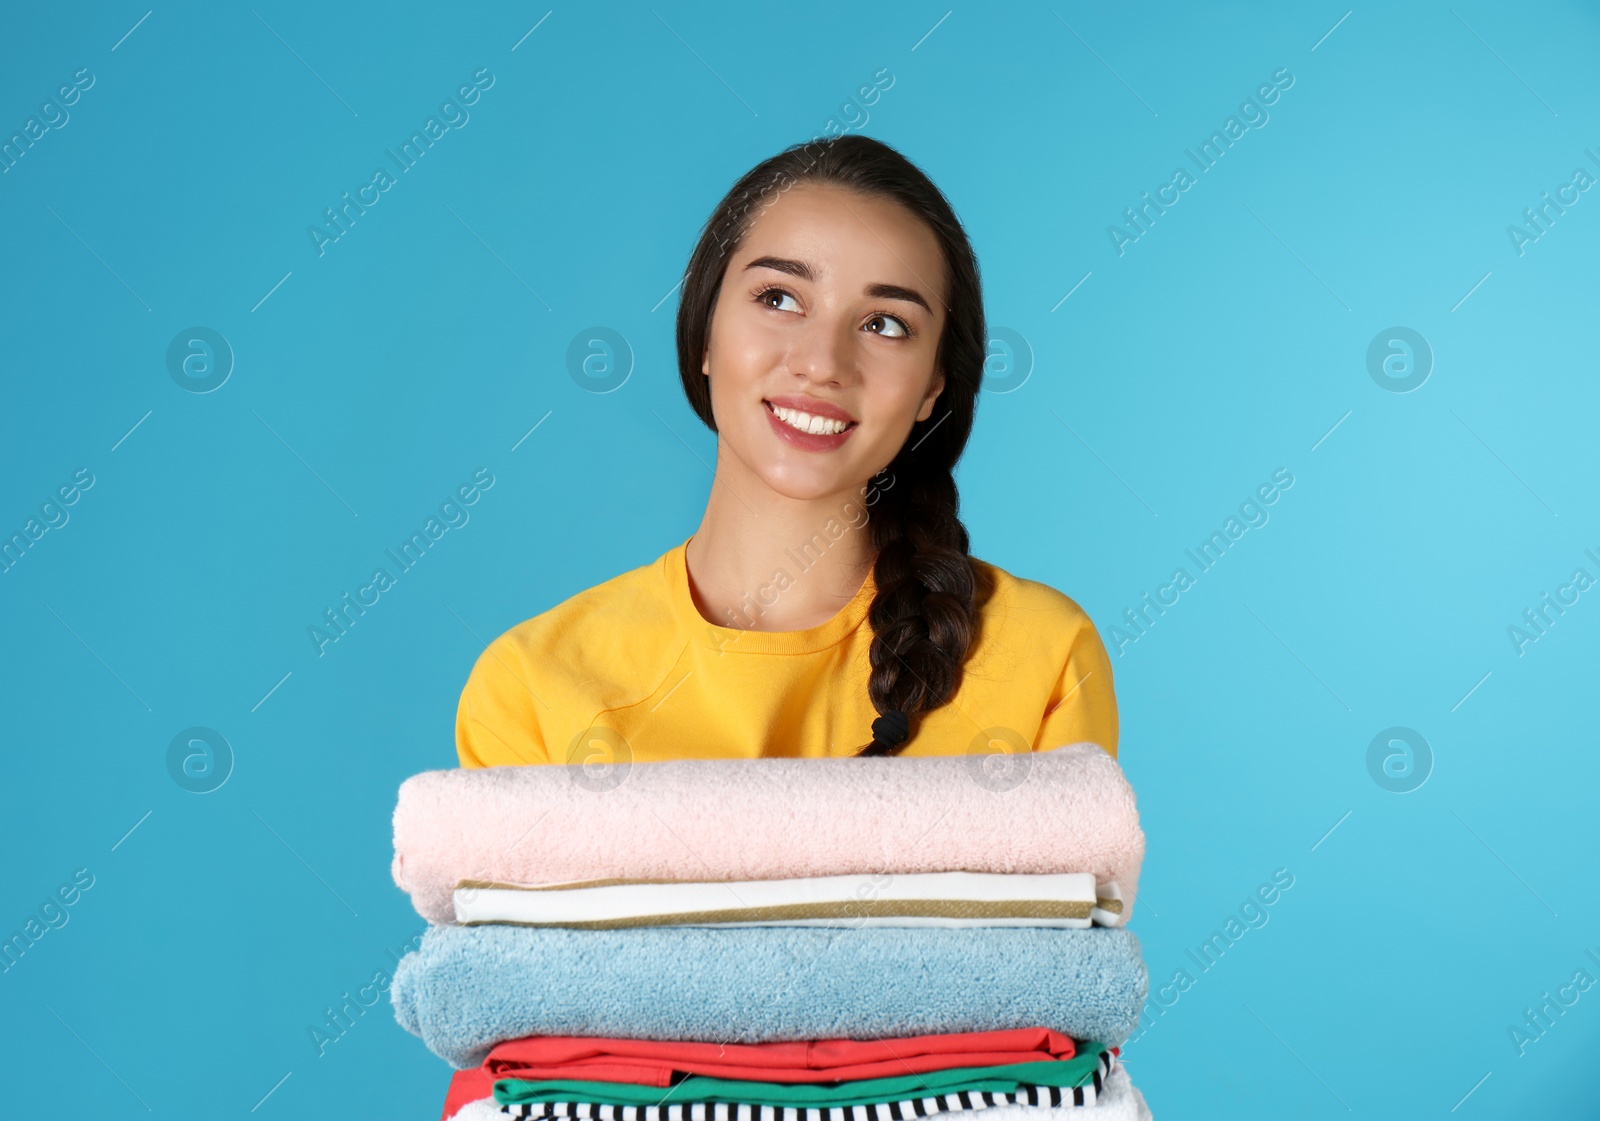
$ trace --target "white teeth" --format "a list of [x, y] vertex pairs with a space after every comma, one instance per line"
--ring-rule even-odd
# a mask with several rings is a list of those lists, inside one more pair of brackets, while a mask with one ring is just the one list
[[779, 418], [792, 427], [804, 432], [821, 435], [837, 434], [849, 427], [851, 422], [842, 421], [816, 416], [791, 409], [770, 405], [771, 409]]

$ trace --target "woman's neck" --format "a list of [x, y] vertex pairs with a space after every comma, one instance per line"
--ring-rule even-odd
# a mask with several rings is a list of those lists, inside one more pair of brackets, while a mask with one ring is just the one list
[[832, 619], [860, 590], [874, 559], [867, 519], [871, 511], [855, 490], [812, 500], [796, 500], [776, 493], [759, 480], [724, 471], [721, 457], [703, 518], [688, 545], [685, 556], [691, 595], [702, 616], [716, 625], [762, 631], [806, 630]]

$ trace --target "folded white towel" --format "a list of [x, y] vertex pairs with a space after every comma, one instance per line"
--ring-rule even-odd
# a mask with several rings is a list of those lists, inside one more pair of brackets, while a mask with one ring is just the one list
[[1068, 928], [1123, 925], [1121, 894], [1114, 880], [1097, 888], [1094, 873], [995, 873], [949, 871], [890, 874], [852, 874], [736, 881], [667, 881], [613, 878], [529, 884], [460, 880], [452, 896], [457, 924], [495, 923], [604, 929], [645, 926], [881, 926], [914, 927], [1030, 926]]

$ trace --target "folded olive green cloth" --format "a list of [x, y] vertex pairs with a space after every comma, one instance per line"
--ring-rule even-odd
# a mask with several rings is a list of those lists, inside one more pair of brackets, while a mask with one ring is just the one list
[[1096, 1042], [1081, 1042], [1074, 1058], [974, 1067], [960, 1067], [900, 1076], [829, 1083], [776, 1083], [689, 1074], [666, 1088], [641, 1084], [577, 1080], [529, 1080], [505, 1077], [494, 1082], [494, 1100], [500, 1105], [559, 1101], [619, 1105], [656, 1105], [677, 1102], [726, 1102], [801, 1108], [878, 1104], [970, 1091], [1011, 1094], [1030, 1084], [1072, 1088], [1090, 1082], [1106, 1047]]

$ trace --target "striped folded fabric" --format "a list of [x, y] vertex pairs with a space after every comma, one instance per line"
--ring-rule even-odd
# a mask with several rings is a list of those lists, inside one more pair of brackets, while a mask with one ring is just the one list
[[[625, 1084], [609, 1084], [609, 1092], [581, 1097], [549, 1087], [563, 1084], [504, 1079], [495, 1082], [493, 1100], [505, 1115], [518, 1119], [579, 1118], [595, 1121], [895, 1121], [1011, 1105], [1055, 1108], [1094, 1105], [1105, 1088], [1105, 1081], [1118, 1067], [1117, 1050], [1086, 1042], [1080, 1055], [1070, 1060], [943, 1072], [960, 1078], [924, 1076], [863, 1080], [820, 1086], [766, 1084], [773, 1092], [706, 1089], [677, 1089], [697, 1082], [723, 1083], [725, 1087], [761, 1087], [762, 1083], [688, 1078], [668, 1091], [673, 1101], [600, 1101], [601, 1097], [629, 1098]], [[1001, 1076], [996, 1072], [1047, 1065], [1063, 1067], [1061, 1074], [1035, 1073], [1050, 1080], [1031, 1082]], [[873, 1093], [871, 1086], [900, 1086]], [[917, 1086], [916, 1082], [942, 1084]]]
[[1092, 926], [1122, 926], [1124, 915], [1121, 893], [1115, 880], [1097, 886], [1094, 873], [1009, 873], [944, 871], [915, 873], [850, 874], [734, 881], [681, 881], [635, 878], [606, 878], [535, 884], [462, 879], [452, 893], [456, 922], [462, 925], [493, 923], [597, 929], [662, 926], [834, 926], [957, 927], [1023, 926], [1083, 929]]

